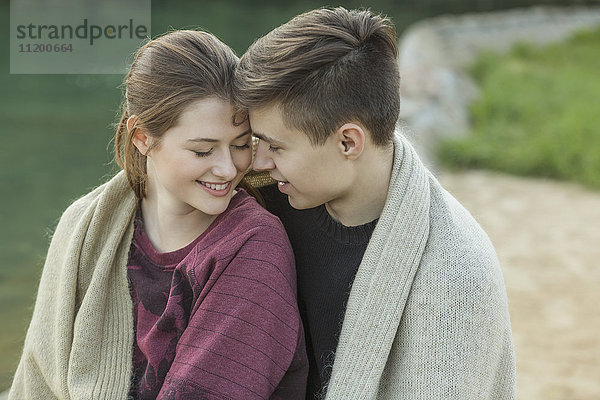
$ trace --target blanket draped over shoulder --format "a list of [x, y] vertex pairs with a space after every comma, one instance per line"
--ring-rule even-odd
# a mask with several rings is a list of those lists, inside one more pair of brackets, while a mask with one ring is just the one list
[[26, 336], [23, 352], [8, 399], [125, 399], [129, 390], [132, 365], [133, 328], [132, 303], [128, 285], [126, 265], [133, 232], [133, 221], [137, 202], [124, 174], [120, 172], [108, 182], [73, 203], [63, 214], [53, 236], [45, 263], [32, 320]]
[[487, 236], [472, 217], [437, 181], [424, 166], [410, 144], [398, 133], [394, 140], [394, 164], [385, 206], [368, 245], [351, 289], [325, 400], [392, 399], [463, 399], [515, 399], [515, 362], [505, 285], [495, 252]]

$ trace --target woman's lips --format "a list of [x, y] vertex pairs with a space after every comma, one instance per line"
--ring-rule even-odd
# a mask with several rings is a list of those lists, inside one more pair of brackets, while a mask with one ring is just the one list
[[209, 182], [197, 181], [203, 189], [207, 191], [210, 194], [217, 197], [221, 197], [227, 195], [229, 191], [231, 185], [231, 181], [223, 183], [213, 183]]

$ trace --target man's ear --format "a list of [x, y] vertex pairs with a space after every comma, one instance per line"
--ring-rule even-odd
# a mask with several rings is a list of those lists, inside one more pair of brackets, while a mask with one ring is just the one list
[[366, 135], [363, 128], [359, 125], [355, 123], [346, 123], [339, 128], [336, 132], [336, 135], [338, 139], [338, 145], [344, 156], [348, 159], [353, 160], [359, 157], [364, 149], [366, 139]]
[[133, 115], [128, 118], [127, 123], [127, 128], [129, 132], [132, 129], [136, 129], [132, 136], [132, 142], [142, 155], [147, 155], [150, 148], [151, 141], [152, 141], [150, 136], [146, 134], [145, 129], [138, 127], [134, 127], [135, 120], [137, 115]]

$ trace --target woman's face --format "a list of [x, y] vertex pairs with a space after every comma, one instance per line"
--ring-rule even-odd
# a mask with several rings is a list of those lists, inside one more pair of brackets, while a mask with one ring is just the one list
[[234, 193], [234, 189], [243, 177], [250, 165], [252, 157], [251, 140], [251, 132], [247, 121], [238, 126], [232, 125], [233, 109], [229, 102], [213, 97], [195, 102], [188, 106], [180, 116], [176, 124], [164, 133], [158, 144], [149, 151], [147, 160], [148, 184], [148, 197], [155, 196], [163, 212], [188, 213], [196, 209], [208, 215], [217, 215], [225, 211]]

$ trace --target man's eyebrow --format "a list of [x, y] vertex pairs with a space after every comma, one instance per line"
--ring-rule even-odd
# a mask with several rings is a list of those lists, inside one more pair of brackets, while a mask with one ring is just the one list
[[277, 146], [282, 146], [285, 144], [284, 143], [280, 141], [270, 137], [264, 134], [257, 132], [256, 133], [254, 130], [253, 135], [261, 140], [262, 140], [269, 143], [269, 144], [273, 144]]
[[[188, 139], [187, 142], [203, 142], [214, 143], [218, 143], [219, 141], [218, 139], [210, 138], [194, 138], [192, 139]], [[236, 140], [244, 136], [252, 133], [253, 132], [249, 129], [237, 136], [234, 140]]]

